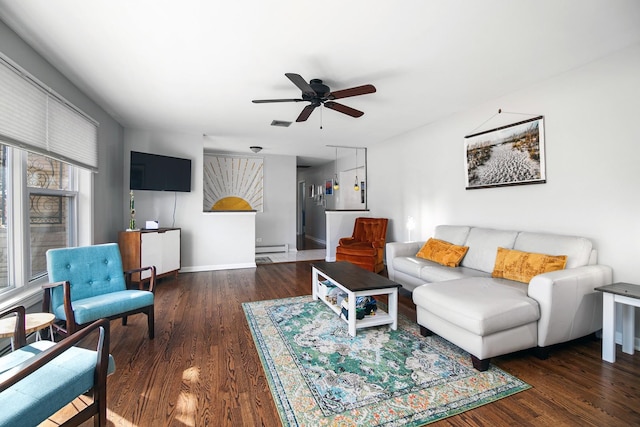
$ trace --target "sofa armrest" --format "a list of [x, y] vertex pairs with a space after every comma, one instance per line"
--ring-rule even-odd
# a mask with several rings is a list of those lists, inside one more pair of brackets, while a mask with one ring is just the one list
[[389, 280], [395, 280], [395, 271], [393, 268], [393, 258], [400, 257], [415, 256], [424, 244], [424, 242], [390, 242], [385, 245], [386, 251], [385, 257]]
[[384, 249], [386, 241], [386, 238], [381, 238], [372, 242], [372, 246], [378, 249]]
[[339, 239], [339, 246], [348, 245], [356, 242], [356, 240], [352, 237], [343, 237]]
[[543, 347], [581, 337], [602, 329], [602, 298], [599, 292], [594, 291], [595, 287], [610, 284], [612, 280], [612, 270], [609, 266], [597, 265], [589, 265], [581, 267], [550, 272], [536, 276], [530, 281], [527, 294], [538, 302], [540, 309], [540, 318], [538, 322], [538, 346]]

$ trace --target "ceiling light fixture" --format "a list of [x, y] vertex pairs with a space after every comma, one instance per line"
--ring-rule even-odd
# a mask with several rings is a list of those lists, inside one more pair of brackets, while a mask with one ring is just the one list
[[354, 189], [356, 192], [360, 190], [360, 188], [358, 184], [357, 170], [358, 168], [358, 149], [356, 148], [356, 165], [355, 172], [356, 170]]
[[337, 163], [338, 159], [337, 154], [337, 150], [338, 148], [336, 146], [335, 151], [335, 162], [334, 167], [335, 173], [333, 186], [334, 190], [339, 190], [339, 185], [337, 173]]
[[263, 148], [259, 146], [251, 146], [249, 147], [252, 152], [256, 153], [260, 152]]
[[272, 120], [271, 125], [271, 126], [284, 127], [288, 127], [290, 126], [292, 122], [279, 120]]

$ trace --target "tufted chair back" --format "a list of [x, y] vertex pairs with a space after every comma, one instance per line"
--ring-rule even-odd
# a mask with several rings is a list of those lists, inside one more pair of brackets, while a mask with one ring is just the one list
[[[69, 281], [72, 290], [71, 295], [71, 301], [79, 300], [102, 295], [114, 292], [126, 290], [126, 286], [119, 247], [116, 243], [105, 244], [82, 247], [52, 249], [47, 252], [47, 268], [50, 282]], [[57, 287], [52, 290], [51, 301], [53, 307], [58, 307], [64, 304], [63, 287]]]
[[387, 218], [368, 218], [360, 217], [355, 220], [354, 230], [352, 237], [354, 241], [363, 242], [371, 242], [376, 247], [384, 247], [386, 235], [388, 220]]

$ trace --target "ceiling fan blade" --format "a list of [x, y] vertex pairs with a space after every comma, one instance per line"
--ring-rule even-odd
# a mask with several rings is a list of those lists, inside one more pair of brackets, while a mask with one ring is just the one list
[[368, 84], [369, 85], [364, 85], [347, 89], [335, 91], [330, 93], [326, 98], [331, 100], [355, 96], [367, 94], [376, 92], [376, 88], [372, 85]]
[[309, 83], [304, 80], [304, 78], [297, 74], [293, 73], [284, 73], [305, 95], [314, 96], [317, 94], [313, 89], [309, 84]]
[[360, 117], [364, 114], [363, 112], [341, 104], [332, 101], [328, 101], [324, 103], [325, 107], [329, 108], [347, 115], [354, 117]]
[[288, 102], [298, 102], [305, 101], [302, 99], [266, 99], [262, 100], [252, 100], [253, 103], [269, 103]]
[[316, 107], [316, 105], [312, 104], [310, 104], [304, 108], [296, 120], [296, 122], [302, 122], [307, 120]]

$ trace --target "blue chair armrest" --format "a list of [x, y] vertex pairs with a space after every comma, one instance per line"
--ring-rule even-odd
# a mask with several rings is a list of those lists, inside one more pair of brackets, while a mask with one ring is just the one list
[[0, 313], [0, 318], [5, 317], [12, 313], [16, 313], [16, 319], [15, 326], [13, 334], [14, 344], [14, 349], [18, 349], [26, 345], [26, 309], [22, 306], [18, 306]]
[[[131, 276], [135, 273], [140, 273], [149, 270], [151, 271], [151, 274], [148, 291], [154, 292], [155, 283], [156, 279], [156, 266], [146, 266], [148, 267], [143, 267], [125, 271], [124, 272], [128, 289], [130, 286], [131, 280]], [[138, 289], [143, 290], [143, 281], [139, 281]]]
[[[106, 378], [109, 371], [115, 368], [110, 364], [109, 345], [109, 320], [101, 319], [69, 337], [1, 374], [0, 375], [0, 401], [5, 400], [16, 403], [6, 407], [0, 415], [0, 425], [13, 425], [17, 422], [23, 422], [30, 425], [42, 422], [72, 401], [76, 397], [90, 390], [93, 396], [93, 402], [69, 420], [83, 421], [93, 416], [99, 417], [101, 426], [106, 420]], [[75, 346], [90, 334], [96, 332], [98, 336], [95, 352]], [[48, 379], [37, 379], [40, 373]], [[16, 396], [25, 396], [25, 398], [16, 400]], [[27, 397], [34, 396], [30, 401]]]

